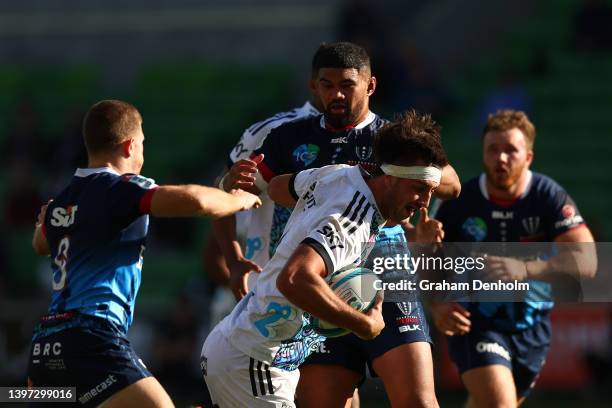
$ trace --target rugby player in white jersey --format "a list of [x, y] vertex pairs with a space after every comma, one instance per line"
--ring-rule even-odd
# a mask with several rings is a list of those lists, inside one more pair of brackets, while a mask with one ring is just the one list
[[[294, 396], [299, 375], [298, 366], [324, 338], [313, 331], [305, 312], [351, 331], [362, 339], [373, 339], [384, 327], [380, 299], [368, 313], [356, 312], [332, 292], [323, 278], [337, 270], [359, 264], [365, 258], [375, 236], [387, 220], [398, 223], [428, 205], [432, 192], [440, 183], [441, 169], [448, 163], [440, 142], [438, 130], [431, 118], [411, 112], [383, 129], [375, 136], [374, 151], [381, 166], [370, 175], [357, 166], [338, 165], [299, 173], [292, 179], [293, 187], [299, 198], [275, 254], [264, 268], [250, 293], [235, 307], [232, 313], [216, 326], [206, 340], [202, 352], [202, 368], [213, 403], [221, 407], [266, 407], [281, 406], [294, 407]], [[361, 206], [355, 204], [359, 199]]]

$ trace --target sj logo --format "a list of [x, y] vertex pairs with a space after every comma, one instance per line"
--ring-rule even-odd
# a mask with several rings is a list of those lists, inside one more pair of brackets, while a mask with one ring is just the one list
[[75, 216], [79, 206], [74, 206], [69, 206], [66, 208], [58, 207], [54, 208], [52, 212], [51, 225], [57, 227], [68, 227], [75, 222]]

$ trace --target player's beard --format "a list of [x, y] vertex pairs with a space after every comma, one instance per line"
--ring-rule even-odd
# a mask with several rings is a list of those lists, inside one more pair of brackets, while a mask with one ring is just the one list
[[488, 181], [496, 188], [502, 190], [508, 190], [517, 183], [518, 183], [522, 174], [526, 167], [522, 166], [521, 167], [508, 168], [508, 167], [502, 168], [506, 171], [497, 171], [496, 172], [497, 168], [493, 168], [485, 167], [485, 171]]
[[[324, 112], [325, 119], [328, 124], [334, 128], [340, 129], [346, 127], [350, 125], [355, 125], [360, 113], [363, 109], [365, 101], [360, 101], [355, 107], [355, 109], [351, 109], [349, 103], [333, 101], [326, 108]], [[332, 107], [340, 105], [344, 107], [344, 113], [338, 114], [332, 112]]]

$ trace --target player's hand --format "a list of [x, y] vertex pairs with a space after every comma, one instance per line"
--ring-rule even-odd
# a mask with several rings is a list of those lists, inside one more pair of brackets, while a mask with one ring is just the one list
[[444, 237], [444, 232], [442, 223], [439, 221], [428, 217], [428, 211], [426, 207], [422, 207], [420, 210], [420, 215], [419, 220], [416, 226], [416, 243], [438, 243], [442, 241]]
[[257, 165], [263, 160], [264, 156], [262, 153], [250, 159], [242, 159], [233, 164], [226, 175], [223, 179], [223, 189], [228, 192], [233, 189], [241, 189], [251, 191], [255, 187], [254, 183], [256, 179], [255, 175], [257, 172]]
[[521, 281], [527, 279], [527, 271], [525, 262], [518, 259], [506, 257], [492, 256], [488, 256], [486, 263], [487, 278], [491, 280], [495, 280], [512, 281], [517, 280]]
[[37, 227], [41, 226], [44, 222], [46, 214], [47, 209], [49, 204], [54, 200], [52, 199], [50, 199], [47, 203], [41, 206], [39, 213], [37, 217], [36, 227]]
[[384, 320], [382, 314], [383, 294], [379, 293], [372, 308], [368, 310], [365, 314], [369, 317], [369, 326], [367, 331], [362, 333], [354, 333], [359, 337], [365, 340], [369, 340], [373, 339], [378, 336], [385, 326]]
[[237, 301], [241, 300], [248, 292], [248, 273], [253, 272], [259, 273], [262, 270], [260, 266], [245, 258], [240, 259], [235, 261], [228, 265], [230, 273], [229, 284], [232, 291]]
[[471, 326], [470, 316], [470, 312], [458, 303], [432, 302], [431, 306], [431, 310], [434, 323], [439, 331], [448, 336], [461, 335], [467, 334], [470, 330]]
[[261, 200], [258, 196], [245, 191], [240, 189], [230, 190], [230, 193], [241, 200], [242, 204], [241, 210], [247, 210], [253, 208], [259, 208], [262, 204]]

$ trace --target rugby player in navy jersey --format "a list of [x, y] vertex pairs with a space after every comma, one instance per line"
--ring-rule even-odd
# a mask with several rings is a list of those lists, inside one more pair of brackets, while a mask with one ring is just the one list
[[218, 189], [195, 185], [157, 186], [154, 181], [139, 175], [144, 162], [144, 138], [141, 115], [132, 104], [116, 100], [104, 100], [93, 105], [84, 117], [83, 130], [89, 167], [78, 169], [69, 184], [41, 210], [33, 239], [33, 247], [38, 255], [50, 255], [53, 294], [48, 314], [42, 317], [34, 332], [28, 370], [28, 384], [35, 387], [59, 386], [76, 388], [76, 401], [84, 406], [127, 407], [172, 407], [171, 399], [135, 353], [127, 339], [127, 332], [133, 320], [136, 294], [140, 285], [149, 214], [162, 217], [207, 216], [219, 217], [260, 205], [259, 198], [243, 191], [229, 194]]
[[[490, 116], [483, 132], [483, 155], [484, 173], [464, 184], [460, 198], [443, 203], [436, 217], [444, 226], [446, 242], [556, 242], [559, 253], [546, 260], [522, 260], [505, 257], [489, 257], [489, 267], [494, 271], [495, 279], [530, 281], [530, 289], [525, 302], [441, 303], [432, 305], [434, 321], [439, 330], [448, 336], [451, 358], [457, 366], [469, 394], [467, 407], [515, 407], [523, 401], [533, 386], [544, 363], [549, 348], [551, 331], [549, 312], [553, 306], [550, 283], [543, 280], [560, 272], [567, 272], [567, 265], [576, 265], [575, 276], [591, 277], [595, 274], [597, 261], [592, 244], [573, 245], [567, 243], [592, 243], [593, 238], [574, 202], [564, 189], [552, 179], [529, 169], [534, 157], [533, 148], [536, 129], [523, 112], [504, 110]], [[571, 251], [565, 248], [571, 245]]]
[[[286, 123], [272, 130], [260, 148], [255, 151], [250, 160], [240, 160], [233, 165], [228, 175], [228, 186], [233, 187], [254, 183], [252, 191], [258, 193], [266, 189], [267, 183], [276, 175], [299, 172], [306, 169], [341, 163], [359, 165], [367, 170], [374, 170], [378, 164], [373, 155], [373, 140], [378, 130], [388, 122], [369, 110], [369, 99], [376, 89], [376, 78], [372, 75], [369, 56], [363, 48], [351, 43], [340, 42], [321, 45], [313, 57], [310, 87], [321, 99], [323, 114]], [[410, 311], [394, 302], [384, 302], [383, 309], [386, 325], [380, 337], [370, 342], [346, 336], [326, 342], [327, 353], [313, 354], [300, 369], [301, 373], [298, 389], [298, 399], [301, 406], [335, 406], [341, 399], [349, 404], [354, 388], [364, 379], [366, 363], [385, 381], [389, 398], [396, 405], [436, 404], [429, 337], [424, 322], [418, 325], [420, 330], [402, 331], [397, 322], [406, 317], [422, 320], [424, 315], [420, 303], [411, 305]], [[443, 167], [440, 185], [433, 193], [440, 198], [454, 198], [460, 193], [459, 179], [451, 165]], [[275, 204], [270, 241], [270, 255], [274, 252], [292, 210]], [[359, 343], [365, 346], [356, 354], [343, 352]], [[410, 229], [410, 238], [414, 241], [414, 230]], [[415, 387], [405, 387], [406, 383], [414, 383]]]

